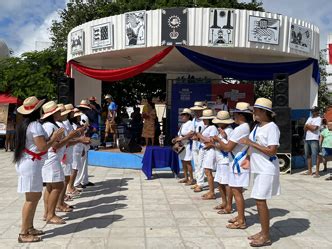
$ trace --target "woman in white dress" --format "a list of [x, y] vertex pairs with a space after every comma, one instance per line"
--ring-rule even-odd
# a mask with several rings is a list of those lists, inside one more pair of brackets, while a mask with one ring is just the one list
[[84, 131], [87, 127], [80, 125], [82, 112], [78, 109], [74, 108], [73, 112], [70, 113], [70, 118], [69, 120], [74, 130], [79, 130], [81, 135], [80, 139], [84, 140], [84, 142], [82, 143], [78, 143], [73, 146], [72, 161], [72, 174], [71, 174], [67, 189], [67, 194], [70, 196], [74, 196], [80, 193], [80, 191], [74, 187], [74, 183], [76, 179], [78, 171], [78, 170], [82, 170], [83, 165], [82, 158], [84, 155], [83, 153], [85, 152], [83, 148], [85, 143], [86, 144], [90, 142], [90, 138], [84, 136]]
[[185, 149], [179, 154], [179, 157], [182, 162], [183, 170], [184, 174], [184, 178], [179, 181], [179, 183], [184, 183], [187, 185], [193, 185], [194, 183], [193, 175], [193, 171], [191, 163], [192, 157], [192, 142], [190, 138], [193, 134], [193, 128], [191, 118], [191, 110], [187, 108], [184, 108], [180, 115], [182, 124], [179, 130], [178, 135], [174, 140], [173, 142], [176, 143], [176, 142], [180, 142], [184, 145]]
[[250, 133], [250, 125], [249, 125], [252, 121], [252, 112], [248, 103], [242, 102], [238, 102], [235, 109], [232, 111], [235, 123], [238, 125], [233, 131], [230, 136], [227, 144], [221, 141], [218, 146], [219, 149], [229, 153], [229, 185], [233, 194], [236, 204], [238, 216], [228, 221], [229, 223], [226, 227], [230, 229], [243, 229], [247, 228], [245, 219], [244, 212], [245, 207], [243, 195], [243, 188], [249, 187], [249, 164], [246, 158], [248, 150], [248, 146], [240, 142], [242, 138], [248, 137]]
[[33, 96], [24, 100], [23, 105], [18, 108], [17, 112], [23, 115], [22, 121], [17, 125], [16, 142], [16, 146], [14, 154], [14, 161], [16, 164], [16, 168], [18, 175], [18, 193], [25, 193], [25, 202], [22, 211], [22, 222], [21, 231], [18, 238], [18, 242], [23, 243], [36, 242], [41, 241], [40, 235], [44, 234], [44, 232], [40, 230], [36, 230], [33, 225], [34, 217], [37, 205], [41, 197], [43, 188], [42, 171], [43, 161], [47, 155], [47, 150], [54, 145], [63, 134], [64, 130], [60, 129], [52, 134], [49, 140], [42, 126], [38, 121], [40, 117], [40, 108], [44, 102], [44, 100], [39, 100]]
[[255, 103], [254, 108], [254, 117], [257, 123], [258, 123], [251, 133], [249, 137], [241, 140], [242, 143], [250, 146], [250, 166], [254, 181], [251, 196], [251, 198], [255, 198], [261, 226], [261, 231], [247, 239], [251, 240], [250, 246], [257, 247], [271, 245], [269, 230], [269, 212], [266, 200], [280, 194], [280, 188], [279, 175], [280, 175], [278, 158], [276, 156], [277, 151], [279, 144], [280, 132], [278, 126], [272, 121], [275, 114], [272, 110], [272, 103], [269, 99], [263, 98], [258, 98]]
[[203, 200], [208, 200], [216, 198], [214, 191], [214, 181], [212, 172], [215, 168], [215, 148], [207, 147], [206, 144], [209, 144], [211, 140], [211, 137], [218, 135], [218, 131], [216, 127], [212, 122], [215, 117], [211, 109], [204, 110], [201, 118], [204, 122], [205, 126], [202, 132], [196, 134], [201, 143], [199, 154], [199, 161], [200, 165], [204, 170], [205, 175], [207, 176], [209, 189], [208, 193], [205, 193], [202, 197]]
[[[218, 214], [227, 214], [231, 213], [232, 207], [232, 198], [233, 196], [230, 189], [229, 185], [229, 163], [228, 152], [223, 151], [216, 148], [216, 167], [217, 167], [214, 181], [217, 182], [222, 201], [221, 204], [216, 206], [215, 209], [218, 210]], [[212, 138], [212, 145], [217, 146], [221, 142], [227, 144], [230, 136], [233, 130], [231, 126], [234, 122], [234, 120], [230, 118], [229, 111], [219, 111], [216, 118], [211, 121], [218, 126], [219, 135]]]
[[[58, 201], [60, 194], [64, 187], [64, 181], [65, 179], [63, 169], [61, 163], [62, 158], [64, 157], [66, 144], [67, 145], [73, 138], [77, 137], [78, 131], [71, 131], [68, 135], [63, 137], [58, 143], [48, 150], [48, 157], [45, 161], [42, 171], [43, 182], [47, 184], [44, 193], [44, 210], [45, 208], [44, 218], [48, 223], [53, 224], [65, 224], [65, 221], [60, 217], [55, 214], [56, 205]], [[54, 101], [50, 101], [43, 105], [42, 110], [43, 110], [43, 114], [41, 118], [43, 121], [43, 127], [46, 132], [49, 136], [60, 128], [56, 122], [61, 120], [61, 109]]]

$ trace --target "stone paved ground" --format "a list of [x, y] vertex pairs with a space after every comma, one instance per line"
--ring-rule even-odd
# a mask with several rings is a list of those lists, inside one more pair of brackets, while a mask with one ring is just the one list
[[[218, 201], [200, 201], [200, 194], [194, 194], [189, 188], [177, 183], [170, 173], [160, 171], [156, 179], [147, 181], [141, 171], [90, 167], [91, 181], [95, 182], [96, 186], [85, 191], [81, 198], [74, 201], [76, 208], [75, 212], [66, 215], [67, 224], [59, 226], [53, 225], [48, 225], [43, 229], [47, 232], [42, 243], [23, 245], [17, 243], [20, 221], [20, 215], [23, 198], [16, 193], [16, 172], [10, 161], [12, 154], [0, 152], [0, 248], [80, 248], [117, 248], [216, 248], [248, 248], [247, 236], [259, 230], [257, 213], [253, 200], [249, 198], [249, 191], [245, 192], [246, 202], [246, 214], [249, 228], [245, 230], [229, 230], [225, 228], [226, 222], [232, 215], [219, 215], [211, 209]], [[284, 248], [288, 249], [305, 248], [332, 248], [332, 182], [324, 181], [325, 177], [316, 179], [298, 174], [281, 176], [282, 188], [282, 195], [270, 201], [273, 248]], [[41, 220], [42, 204], [37, 209], [35, 227], [42, 228], [44, 224]]]

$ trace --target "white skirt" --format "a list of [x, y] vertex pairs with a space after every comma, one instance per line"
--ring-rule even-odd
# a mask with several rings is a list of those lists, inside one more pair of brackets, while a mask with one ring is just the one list
[[83, 164], [82, 161], [82, 153], [75, 153], [73, 154], [73, 158], [72, 169], [75, 170], [79, 170], [81, 169]]
[[72, 164], [70, 163], [61, 163], [61, 164], [63, 168], [64, 176], [70, 176], [72, 173]]
[[42, 192], [43, 188], [42, 169], [42, 162], [37, 160], [33, 161], [29, 158], [22, 158], [22, 160], [15, 165], [18, 176], [18, 184], [17, 191], [18, 193], [35, 192]]
[[218, 184], [228, 185], [229, 183], [229, 165], [228, 163], [226, 164], [217, 164], [216, 167], [216, 175], [215, 173], [214, 181], [220, 183]]
[[42, 167], [42, 174], [43, 182], [46, 183], [50, 183], [63, 182], [64, 180], [64, 172], [62, 167], [60, 161], [56, 160], [49, 162]]
[[249, 172], [241, 172], [241, 174], [237, 174], [229, 172], [229, 184], [227, 184], [231, 187], [245, 187], [245, 188], [249, 186], [250, 174]]
[[187, 161], [191, 161], [193, 157], [192, 156], [192, 150], [190, 148], [190, 143], [187, 143], [185, 146], [185, 148], [179, 155], [180, 160]]
[[273, 196], [280, 195], [280, 186], [279, 175], [275, 175], [259, 174], [254, 173], [253, 176], [253, 189], [252, 187], [251, 197], [255, 199], [262, 200], [271, 199], [272, 197]]
[[201, 151], [199, 155], [200, 156], [199, 161], [204, 169], [210, 169], [214, 170], [216, 169], [215, 160], [215, 151], [214, 149], [204, 150], [203, 148], [199, 151]]

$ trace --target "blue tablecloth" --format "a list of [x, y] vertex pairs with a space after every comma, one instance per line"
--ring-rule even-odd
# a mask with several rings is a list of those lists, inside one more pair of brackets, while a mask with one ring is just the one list
[[148, 179], [151, 179], [152, 175], [152, 169], [155, 168], [159, 168], [170, 167], [173, 173], [177, 174], [178, 175], [180, 170], [179, 167], [179, 161], [178, 154], [173, 151], [171, 147], [147, 146], [142, 161], [142, 171], [144, 172]]

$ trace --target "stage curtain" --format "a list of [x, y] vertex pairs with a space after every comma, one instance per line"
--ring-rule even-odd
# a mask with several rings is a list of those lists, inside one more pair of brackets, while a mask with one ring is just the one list
[[72, 67], [83, 74], [92, 78], [104, 81], [117, 81], [127, 79], [135, 76], [143, 72], [164, 58], [174, 47], [167, 47], [157, 54], [145, 62], [138, 65], [125, 68], [104, 70], [106, 69], [96, 69], [84, 66], [75, 61], [68, 61], [66, 68], [66, 74], [71, 77], [71, 69]]
[[310, 58], [306, 60], [278, 63], [246, 63], [231, 61], [224, 60], [217, 58], [212, 57], [190, 50], [184, 47], [177, 46], [177, 48], [183, 55], [196, 64], [205, 69], [212, 72], [223, 76], [224, 77], [229, 77], [240, 80], [273, 80], [273, 73], [287, 73], [290, 75], [304, 69], [312, 64], [313, 68], [312, 76], [318, 85], [320, 82], [320, 77], [318, 61], [315, 59]]

